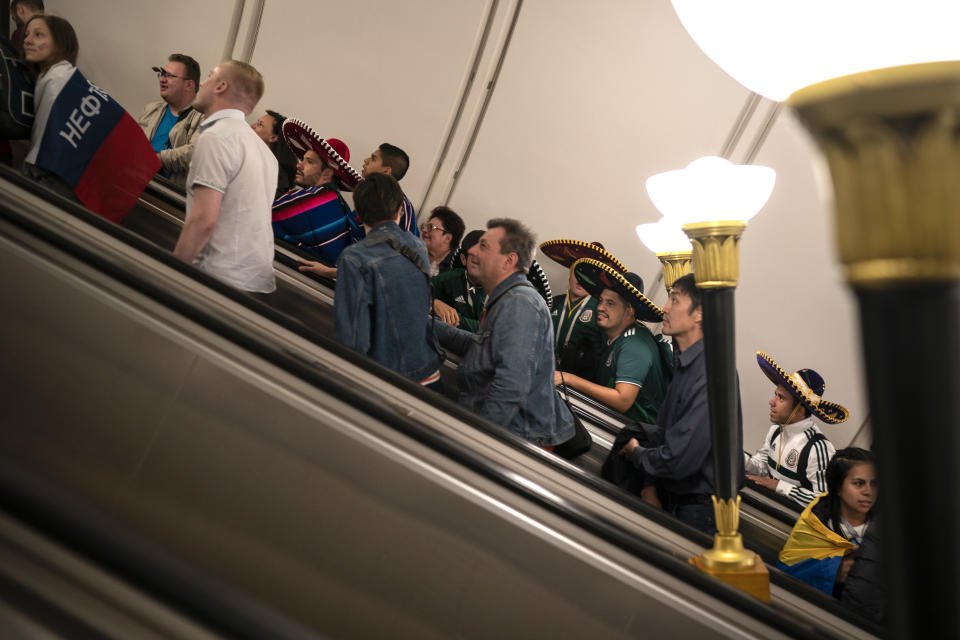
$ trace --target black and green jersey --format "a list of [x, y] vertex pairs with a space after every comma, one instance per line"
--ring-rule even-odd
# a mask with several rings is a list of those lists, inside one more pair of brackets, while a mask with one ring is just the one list
[[597, 382], [597, 371], [605, 342], [605, 334], [596, 324], [596, 298], [588, 295], [573, 303], [569, 303], [567, 295], [555, 296], [551, 313], [554, 327], [554, 343], [558, 370], [569, 372], [591, 381]]
[[467, 280], [464, 267], [449, 270], [432, 278], [433, 296], [437, 299], [453, 307], [460, 316], [459, 328], [473, 332], [476, 332], [482, 315], [486, 294], [480, 285], [470, 286]]
[[661, 352], [656, 340], [648, 328], [637, 322], [626, 330], [609, 344], [603, 354], [603, 359], [600, 366], [598, 383], [613, 389], [619, 381], [640, 386], [638, 394], [633, 404], [624, 414], [632, 420], [656, 424], [660, 408], [666, 392], [667, 381], [666, 366], [661, 357]]

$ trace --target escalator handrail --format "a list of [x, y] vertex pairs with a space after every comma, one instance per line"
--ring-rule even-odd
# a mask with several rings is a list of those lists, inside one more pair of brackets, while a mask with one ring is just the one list
[[[95, 268], [106, 275], [142, 293], [287, 372], [298, 377], [359, 409], [370, 416], [581, 528], [585, 531], [617, 546], [694, 587], [736, 607], [770, 626], [801, 637], [819, 637], [820, 633], [813, 628], [799, 628], [781, 618], [758, 601], [701, 573], [685, 562], [615, 523], [565, 499], [538, 490], [514, 471], [490, 460], [466, 445], [420, 423], [407, 416], [397, 414], [341, 378], [316, 368], [212, 310], [204, 309], [156, 284], [128, 271], [63, 234], [5, 205], [0, 205], [0, 214], [10, 222]], [[559, 462], [551, 455], [479, 418], [456, 405], [377, 365], [363, 368], [380, 377], [396, 378], [390, 382], [433, 403], [446, 401], [455, 417], [465, 414], [466, 421], [518, 448], [526, 450], [553, 465]], [[210, 278], [213, 287], [248, 307], [254, 307], [256, 301]], [[182, 266], [179, 271], [195, 279], [201, 274], [162, 251], [160, 261], [171, 266]], [[367, 364], [340, 345], [332, 344], [330, 351], [353, 362]], [[127, 232], [98, 218], [98, 227], [109, 225], [114, 232]], [[160, 251], [142, 239], [140, 243], [152, 254]], [[842, 618], [859, 625], [862, 620], [841, 614]], [[771, 582], [780, 583], [778, 574], [771, 573]], [[621, 499], [631, 497], [616, 490]], [[81, 209], [84, 218], [94, 215]], [[575, 468], [565, 463], [559, 467]]]
[[[646, 504], [623, 492], [618, 491], [611, 495], [611, 485], [577, 468], [570, 471], [568, 466], [563, 470], [592, 488], [628, 507], [638, 511], [659, 524], [701, 545], [709, 546], [709, 542], [697, 531], [680, 523], [671, 517], [663, 518], [665, 514], [658, 510], [649, 511]], [[623, 414], [570, 387], [561, 384], [558, 390], [576, 401], [573, 407], [581, 417], [608, 434], [615, 436], [625, 424], [634, 422]], [[747, 489], [741, 492], [742, 503], [779, 522], [789, 529], [795, 524], [796, 517], [763, 501]], [[315, 261], [316, 257], [285, 241], [277, 239], [275, 244], [285, 251], [275, 251], [276, 261], [297, 271], [296, 257]], [[333, 281], [309, 272], [300, 274], [321, 283], [332, 296], [335, 285]], [[784, 499], [779, 495], [771, 499], [781, 503]], [[786, 584], [793, 584], [792, 579], [787, 578]], [[170, 203], [182, 207], [184, 203]], [[621, 496], [627, 496], [629, 500], [624, 500]], [[817, 602], [821, 607], [825, 602]], [[293, 258], [286, 254], [294, 254]]]

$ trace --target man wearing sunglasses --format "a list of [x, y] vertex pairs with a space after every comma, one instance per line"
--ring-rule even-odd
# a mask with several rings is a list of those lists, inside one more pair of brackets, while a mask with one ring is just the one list
[[197, 94], [200, 78], [200, 69], [196, 60], [184, 54], [174, 53], [169, 56], [167, 64], [163, 67], [152, 67], [159, 80], [160, 100], [147, 105], [139, 118], [138, 122], [157, 153], [162, 165], [160, 174], [181, 186], [185, 186], [187, 174], [203, 115], [191, 106]]

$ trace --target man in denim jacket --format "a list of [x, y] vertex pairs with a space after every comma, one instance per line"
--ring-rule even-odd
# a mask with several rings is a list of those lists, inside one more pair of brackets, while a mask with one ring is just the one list
[[442, 346], [463, 356], [457, 375], [461, 404], [511, 432], [540, 446], [551, 447], [567, 442], [574, 436], [573, 417], [553, 388], [554, 362], [552, 321], [545, 300], [530, 283], [525, 275], [531, 264], [536, 245], [534, 235], [518, 221], [509, 219], [493, 219], [488, 222], [486, 232], [468, 252], [467, 269], [470, 278], [490, 293], [476, 334], [441, 323], [435, 327]]
[[366, 232], [364, 240], [344, 248], [339, 257], [334, 306], [336, 339], [347, 346], [414, 381], [439, 390], [439, 356], [433, 347], [428, 325], [430, 298], [428, 279], [429, 266], [425, 244], [399, 227], [397, 221], [401, 212], [403, 194], [396, 180], [390, 175], [377, 173], [358, 184], [354, 194], [356, 211]]

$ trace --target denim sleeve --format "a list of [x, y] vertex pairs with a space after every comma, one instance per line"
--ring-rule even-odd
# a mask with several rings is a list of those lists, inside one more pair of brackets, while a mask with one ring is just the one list
[[358, 266], [351, 259], [340, 259], [338, 263], [338, 270], [335, 288], [334, 307], [334, 336], [336, 340], [364, 355], [369, 353], [371, 346], [372, 287]]
[[459, 356], [463, 356], [474, 341], [474, 334], [452, 326], [442, 321], [438, 321], [434, 323], [435, 333], [442, 348], [451, 351]]
[[681, 479], [692, 475], [701, 469], [711, 447], [706, 382], [705, 378], [701, 378], [692, 385], [687, 394], [685, 405], [675, 421], [665, 428], [663, 445], [652, 448], [637, 447], [633, 453], [634, 466], [641, 467], [654, 476], [667, 479]]
[[550, 324], [538, 322], [536, 308], [518, 294], [500, 299], [501, 308], [490, 336], [492, 359], [495, 373], [480, 413], [496, 424], [507, 425], [530, 394], [533, 382], [533, 375], [539, 353], [544, 345], [543, 327]]

